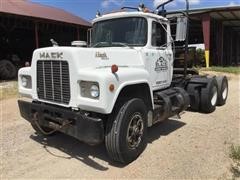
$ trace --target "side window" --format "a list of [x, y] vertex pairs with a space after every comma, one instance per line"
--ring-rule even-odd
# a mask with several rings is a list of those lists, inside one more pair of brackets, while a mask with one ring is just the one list
[[[167, 29], [167, 26], [163, 24], [162, 26], [161, 24], [156, 22], [152, 22], [152, 46], [157, 46], [157, 47], [166, 45], [167, 41], [167, 32], [164, 30]], [[163, 27], [164, 25], [164, 29]]]

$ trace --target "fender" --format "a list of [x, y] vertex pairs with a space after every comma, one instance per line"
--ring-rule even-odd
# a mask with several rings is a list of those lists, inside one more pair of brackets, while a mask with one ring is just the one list
[[[140, 84], [147, 84], [151, 92], [152, 88], [148, 82], [150, 77], [148, 72], [142, 66], [134, 67], [123, 67], [119, 66], [119, 70], [115, 73], [112, 73], [110, 67], [106, 67], [90, 68], [79, 69], [78, 76], [74, 76], [75, 80], [74, 81], [78, 82], [82, 80], [87, 81], [94, 81], [99, 83], [100, 91], [100, 96], [99, 100], [95, 100], [88, 98], [84, 98], [78, 95], [73, 95], [73, 97], [76, 97], [74, 104], [78, 107], [83, 110], [95, 112], [105, 114], [110, 114], [112, 111], [119, 95], [124, 87], [131, 85]], [[109, 85], [113, 84], [115, 88], [114, 91], [109, 91]], [[153, 95], [152, 96], [152, 92], [150, 98], [152, 99]]]
[[151, 99], [150, 98], [152, 107], [154, 107], [153, 98], [153, 93], [151, 85], [149, 83], [149, 74], [145, 69], [139, 68], [123, 68], [125, 69], [124, 72], [120, 72], [116, 74], [118, 79], [119, 85], [115, 93], [114, 97], [109, 105], [108, 112], [111, 113], [119, 96], [123, 89], [129, 86], [141, 84], [145, 84], [148, 86]]
[[[103, 114], [110, 114], [114, 107], [118, 97], [124, 87], [131, 85], [142, 84], [147, 84], [152, 93], [152, 89], [149, 83], [150, 76], [148, 72], [142, 66], [132, 67], [126, 67], [119, 66], [117, 73], [112, 73], [110, 67], [106, 67], [90, 68], [79, 69], [78, 76], [74, 76], [76, 83], [80, 80], [89, 81], [94, 81], [99, 83], [100, 91], [100, 96], [99, 100], [95, 100], [88, 98], [84, 98], [78, 95], [73, 95], [73, 97], [76, 97], [74, 104], [78, 107], [83, 110], [95, 112]], [[109, 91], [109, 85], [113, 84], [115, 88], [114, 91]], [[153, 96], [151, 92], [151, 100]]]

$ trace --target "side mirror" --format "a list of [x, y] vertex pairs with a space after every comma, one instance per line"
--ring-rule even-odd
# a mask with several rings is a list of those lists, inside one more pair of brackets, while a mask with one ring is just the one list
[[185, 41], [186, 37], [187, 27], [187, 17], [182, 16], [177, 18], [177, 23], [176, 34], [175, 41]]

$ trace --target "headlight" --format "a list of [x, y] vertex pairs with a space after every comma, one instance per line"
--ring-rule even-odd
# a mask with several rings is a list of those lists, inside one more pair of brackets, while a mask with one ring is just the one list
[[80, 82], [81, 96], [84, 97], [96, 99], [99, 98], [100, 94], [99, 86], [97, 82], [86, 81], [82, 81]]
[[24, 88], [30, 88], [28, 89], [32, 88], [31, 78], [32, 77], [28, 76], [23, 75], [22, 77], [21, 75], [21, 83]]
[[93, 98], [95, 98], [99, 97], [99, 87], [96, 85], [92, 85], [90, 89], [90, 93]]
[[23, 87], [27, 87], [28, 83], [28, 82], [27, 78], [23, 76], [21, 80], [22, 80], [22, 85]]

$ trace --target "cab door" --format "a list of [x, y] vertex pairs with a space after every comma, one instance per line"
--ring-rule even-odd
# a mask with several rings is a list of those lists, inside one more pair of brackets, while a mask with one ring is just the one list
[[149, 56], [147, 62], [147, 67], [151, 75], [151, 83], [154, 91], [155, 90], [162, 89], [170, 86], [172, 75], [171, 71], [172, 67], [172, 61], [171, 63], [172, 56], [171, 41], [168, 35], [170, 33], [166, 32], [169, 30], [167, 24], [158, 22], [156, 21], [152, 21], [151, 36], [151, 47], [149, 50]]

